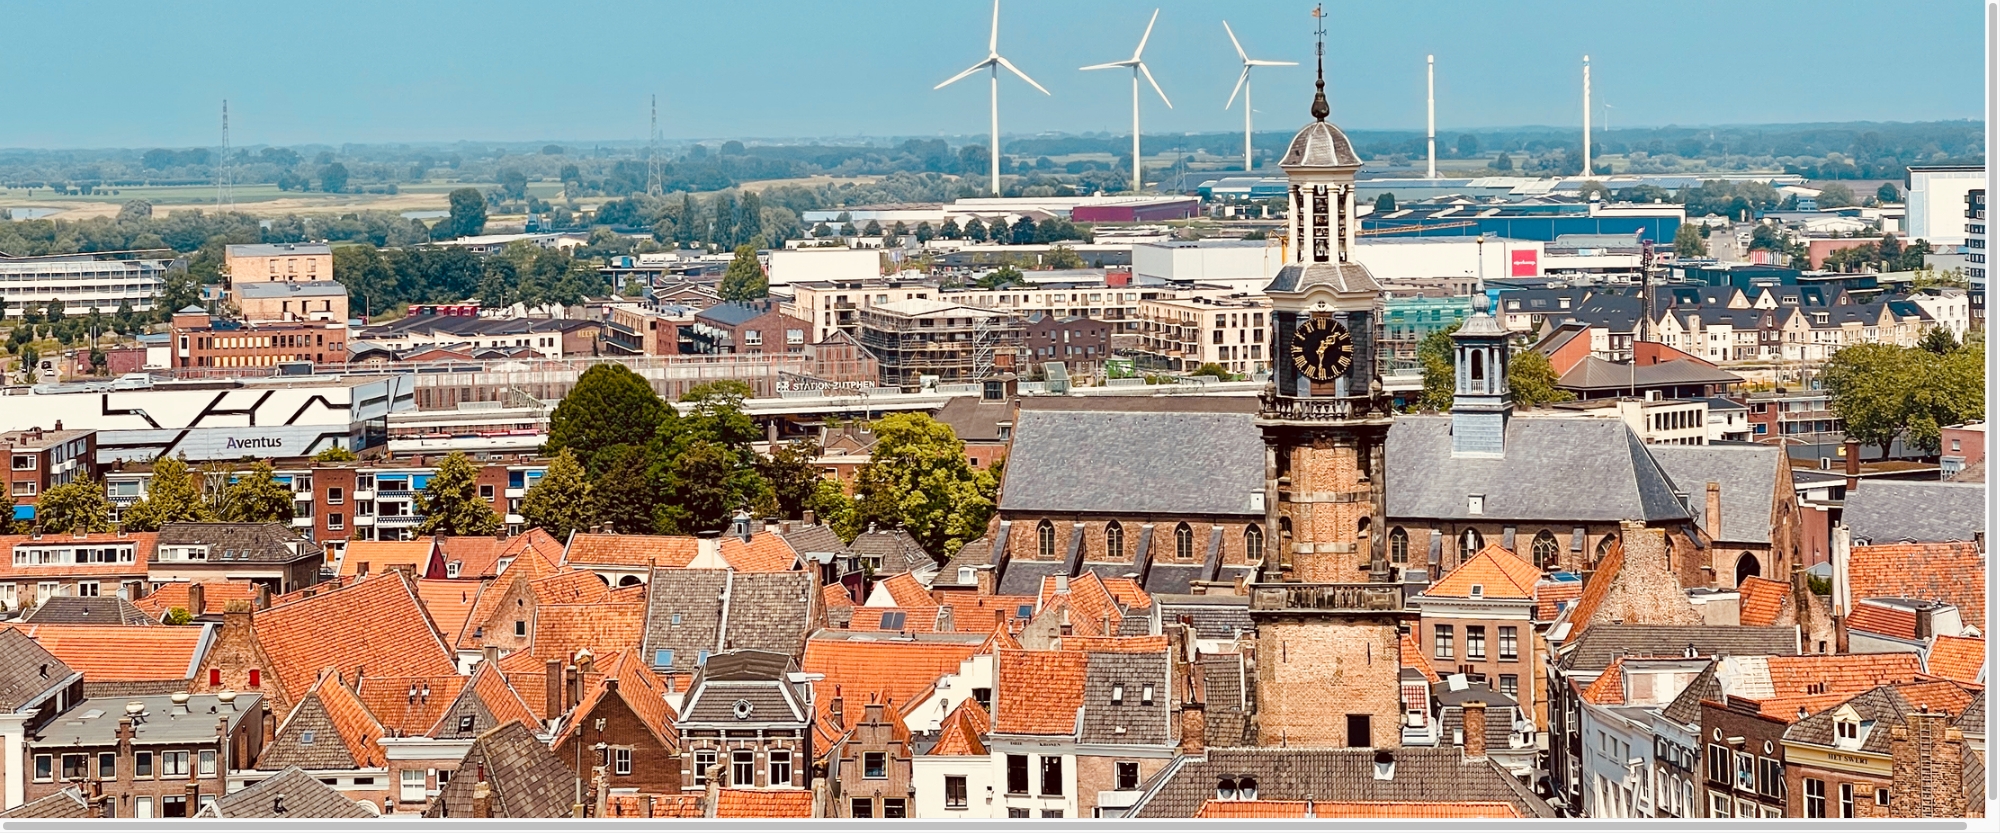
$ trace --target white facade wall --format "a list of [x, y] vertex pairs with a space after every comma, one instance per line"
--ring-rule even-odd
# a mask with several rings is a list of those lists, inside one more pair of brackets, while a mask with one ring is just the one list
[[1511, 267], [1517, 252], [1524, 261], [1531, 252], [1535, 266], [1532, 272], [1519, 277], [1541, 276], [1546, 272], [1544, 242], [1489, 237], [1482, 246], [1474, 237], [1453, 237], [1449, 238], [1405, 238], [1363, 239], [1355, 245], [1354, 257], [1369, 269], [1379, 282], [1443, 278], [1480, 278], [1483, 259], [1485, 280], [1514, 276]]
[[[1010, 809], [1026, 810], [1030, 818], [1048, 818], [1050, 812], [1061, 813], [1060, 818], [1073, 819], [1078, 817], [1078, 802], [1077, 763], [1073, 744], [1068, 737], [1045, 738], [989, 736], [991, 783], [995, 784], [994, 817], [1007, 817]], [[1009, 754], [1026, 755], [1028, 770], [1028, 793], [1024, 795], [1007, 794], [1006, 789], [1007, 758]], [[1040, 793], [1043, 758], [1058, 757], [1062, 762], [1062, 795], [1048, 795]]]
[[1655, 745], [1650, 732], [1586, 703], [1582, 710], [1583, 770], [1582, 799], [1584, 815], [1591, 818], [1653, 818], [1651, 764]]
[[128, 302], [135, 311], [149, 311], [161, 289], [168, 261], [157, 260], [107, 261], [82, 258], [71, 260], [39, 259], [0, 260], [0, 298], [6, 302], [0, 317], [18, 317], [27, 304], [43, 305], [52, 300], [61, 300], [66, 315], [87, 314], [93, 307], [108, 315]]
[[1983, 169], [1928, 171], [1915, 168], [1909, 172], [1910, 188], [1907, 198], [1907, 238], [1926, 240], [1936, 247], [1940, 244], [1960, 245], [1966, 242], [1965, 219], [1966, 196], [1969, 191], [1983, 187], [1985, 175]]
[[1284, 264], [1282, 247], [1265, 241], [1220, 241], [1208, 243], [1177, 242], [1141, 243], [1133, 246], [1133, 269], [1135, 276], [1179, 282], [1199, 282], [1223, 285], [1242, 291], [1261, 291]]
[[881, 277], [880, 254], [876, 250], [841, 248], [776, 249], [770, 252], [767, 273], [769, 284], [774, 287], [809, 281], [840, 281], [867, 280]]
[[[995, 769], [991, 756], [940, 756], [921, 755], [913, 757], [912, 788], [915, 794], [914, 818], [980, 819], [1006, 816], [1005, 809], [997, 802], [999, 789], [994, 780]], [[948, 807], [946, 803], [946, 779], [949, 775], [966, 778], [966, 807]]]
[[1916, 294], [1910, 299], [1933, 318], [1936, 325], [1945, 328], [1962, 341], [1971, 323], [1970, 298], [1963, 290], [1949, 289], [1935, 294]]

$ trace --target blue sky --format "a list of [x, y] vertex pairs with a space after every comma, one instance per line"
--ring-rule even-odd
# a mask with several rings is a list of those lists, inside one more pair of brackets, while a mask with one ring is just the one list
[[[983, 77], [933, 93], [931, 87], [983, 57], [991, 5], [986, 0], [639, 2], [414, 2], [264, 3], [5, 2], [0, 7], [9, 32], [0, 98], [0, 147], [153, 147], [215, 144], [220, 99], [231, 100], [233, 144], [645, 139], [647, 95], [659, 93], [663, 134], [683, 138], [985, 134], [987, 98]], [[1595, 94], [1614, 126], [1979, 118], [1981, 54], [1979, 0], [1596, 0], [1349, 2], [1328, 3], [1328, 68], [1335, 122], [1361, 129], [1422, 128], [1425, 53], [1437, 54], [1440, 134], [1462, 127], [1574, 124], [1580, 120], [1580, 58], [1591, 54]], [[1241, 130], [1241, 110], [1223, 111], [1238, 65], [1220, 21], [1227, 18], [1253, 57], [1301, 61], [1301, 67], [1258, 70], [1258, 129], [1285, 130], [1308, 118], [1312, 52], [1310, 3], [1257, 0], [1002, 0], [1001, 52], [1054, 93], [1047, 96], [1004, 76], [999, 101], [1004, 132], [1129, 131], [1129, 74], [1077, 68], [1128, 57], [1154, 8], [1163, 10], [1145, 57], [1176, 107], [1170, 111], [1147, 91], [1146, 133]]]

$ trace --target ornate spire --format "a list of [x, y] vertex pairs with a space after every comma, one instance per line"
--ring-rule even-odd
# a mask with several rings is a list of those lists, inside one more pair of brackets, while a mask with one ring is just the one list
[[1330, 108], [1325, 93], [1324, 66], [1324, 18], [1323, 5], [1316, 6], [1312, 14], [1317, 23], [1316, 32], [1317, 39], [1316, 54], [1317, 77], [1316, 82], [1316, 93], [1310, 112], [1316, 120], [1324, 122], [1330, 113]]

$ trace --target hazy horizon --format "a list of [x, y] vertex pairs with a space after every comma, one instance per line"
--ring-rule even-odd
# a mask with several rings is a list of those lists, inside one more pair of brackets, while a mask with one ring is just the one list
[[[16, 32], [81, 32], [116, 19], [130, 35], [99, 49], [70, 38], [20, 37], [9, 52], [16, 73], [0, 96], [11, 117], [0, 129], [0, 148], [47, 150], [214, 146], [220, 142], [220, 102], [229, 98], [233, 146], [558, 143], [614, 145], [646, 141], [648, 96], [658, 93], [665, 140], [845, 140], [919, 137], [984, 138], [988, 93], [978, 77], [935, 92], [930, 88], [983, 57], [991, 7], [985, 0], [958, 0], [926, 6], [784, 2], [740, 4], [578, 2], [556, 9], [509, 0], [480, 4], [349, 3], [334, 17], [301, 7], [225, 2], [191, 8], [135, 3], [6, 2]], [[1687, 127], [1955, 121], [1981, 117], [1980, 3], [1959, 0], [1915, 0], [1889, 7], [1857, 0], [1774, 0], [1742, 7], [1722, 0], [1660, 0], [1611, 6], [1579, 0], [1548, 0], [1529, 7], [1444, 0], [1432, 3], [1329, 4], [1327, 66], [1333, 120], [1352, 131], [1401, 132], [1424, 129], [1424, 55], [1437, 54], [1438, 131], [1581, 129], [1581, 56], [1591, 55], [1596, 127]], [[1055, 95], [1045, 96], [1010, 75], [1000, 82], [1001, 123], [1005, 136], [1130, 134], [1130, 75], [1124, 71], [1079, 73], [1079, 66], [1128, 58], [1155, 7], [1162, 10], [1144, 56], [1175, 108], [1145, 89], [1143, 130], [1150, 135], [1241, 132], [1242, 102], [1223, 110], [1240, 66], [1221, 24], [1227, 18], [1251, 57], [1301, 62], [1256, 70], [1254, 86], [1258, 133], [1290, 131], [1309, 117], [1313, 44], [1310, 2], [1242, 4], [1197, 0], [1065, 4], [1050, 0], [1005, 0], [999, 50]], [[1904, 39], [1921, 39], [1920, 49], [1883, 37], [1886, 23]]]

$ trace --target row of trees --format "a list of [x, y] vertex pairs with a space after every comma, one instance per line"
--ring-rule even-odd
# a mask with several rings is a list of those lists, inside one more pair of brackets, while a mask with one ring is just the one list
[[1929, 456], [1941, 453], [1941, 427], [1985, 419], [1983, 338], [1977, 335], [1962, 344], [1942, 328], [1929, 331], [1916, 348], [1877, 343], [1851, 345], [1838, 351], [1821, 370], [1820, 381], [1831, 396], [1831, 409], [1844, 422], [1847, 435], [1866, 444], [1879, 446], [1886, 457], [1897, 438]]
[[476, 296], [484, 305], [498, 307], [522, 302], [531, 306], [553, 303], [576, 304], [586, 295], [603, 293], [608, 288], [596, 265], [562, 249], [546, 249], [517, 241], [493, 256], [481, 256], [459, 248], [410, 247], [383, 250], [367, 244], [334, 247], [334, 278], [348, 288], [352, 305], [366, 315], [379, 314], [401, 304], [458, 302]]
[[523, 497], [523, 519], [557, 534], [602, 524], [623, 532], [690, 534], [724, 528], [736, 511], [796, 518], [810, 508], [848, 540], [870, 525], [903, 526], [932, 553], [949, 553], [983, 532], [998, 495], [996, 474], [972, 469], [950, 428], [923, 415], [894, 415], [875, 422], [873, 431], [878, 440], [870, 463], [860, 473], [855, 497], [848, 497], [836, 481], [821, 480], [816, 462], [820, 450], [811, 441], [779, 445], [767, 456], [752, 448], [762, 435], [740, 406], [751, 391], [739, 381], [696, 386], [681, 398], [685, 410], [664, 403], [645, 380], [619, 364], [590, 367], [551, 416], [549, 472]]
[[[121, 512], [119, 525], [127, 531], [156, 531], [168, 524], [217, 521], [250, 523], [289, 522], [294, 513], [292, 490], [277, 481], [269, 461], [257, 461], [246, 471], [218, 464], [194, 468], [182, 457], [164, 457], [155, 461], [147, 496]], [[84, 478], [46, 490], [37, 505], [36, 523], [46, 533], [104, 532], [112, 530], [112, 508], [103, 482]], [[10, 513], [0, 520], [0, 533], [14, 523]]]

